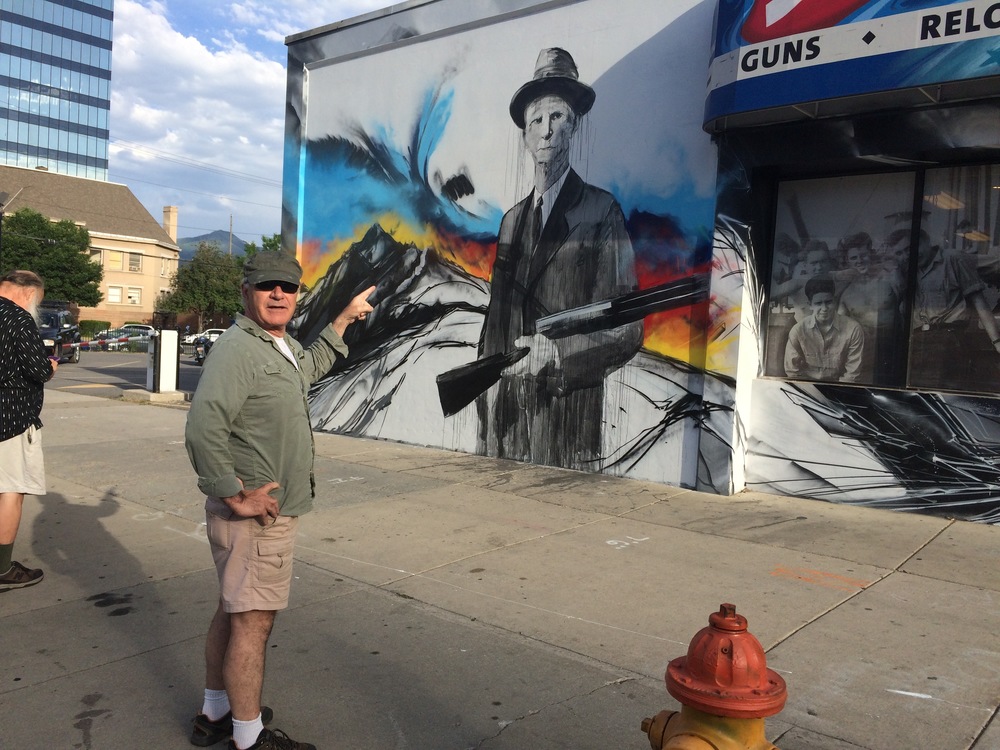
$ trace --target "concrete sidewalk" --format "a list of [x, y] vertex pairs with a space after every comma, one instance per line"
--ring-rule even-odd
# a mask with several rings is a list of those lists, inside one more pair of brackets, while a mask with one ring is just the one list
[[[1000, 528], [942, 519], [753, 494], [722, 498], [669, 487], [394, 444], [319, 434], [317, 440], [318, 501], [301, 525], [291, 607], [279, 616], [271, 642], [264, 701], [275, 709], [275, 726], [322, 749], [513, 750], [649, 748], [640, 721], [677, 704], [664, 689], [663, 672], [724, 601], [734, 603], [788, 685], [788, 706], [767, 722], [767, 737], [783, 750], [995, 750], [1000, 747], [1000, 571], [997, 564]], [[43, 418], [49, 495], [27, 500], [14, 557], [47, 573], [43, 584], [0, 596], [4, 659], [0, 745], [4, 750], [145, 748], [183, 748], [203, 690], [202, 639], [215, 605], [216, 581], [204, 533], [202, 503], [183, 446], [184, 408], [128, 403], [48, 390]]]

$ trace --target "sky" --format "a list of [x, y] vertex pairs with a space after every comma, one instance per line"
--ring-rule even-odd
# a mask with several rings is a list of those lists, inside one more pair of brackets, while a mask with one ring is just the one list
[[280, 232], [280, 212], [285, 90], [286, 37], [385, 7], [389, 0], [244, 0], [240, 2], [207, 2], [203, 0], [116, 0], [114, 7], [110, 128], [109, 181], [126, 184], [159, 223], [165, 206], [178, 205], [178, 234], [181, 239], [221, 230], [260, 244], [261, 237]]

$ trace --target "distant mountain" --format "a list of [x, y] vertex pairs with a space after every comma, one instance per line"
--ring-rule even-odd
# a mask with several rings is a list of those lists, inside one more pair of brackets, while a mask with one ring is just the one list
[[[177, 243], [181, 250], [180, 261], [190, 261], [201, 242], [216, 243], [224, 253], [228, 253], [230, 246], [230, 233], [223, 230], [217, 230], [210, 233], [194, 237], [179, 239]], [[237, 255], [243, 255], [246, 242], [232, 234], [232, 254]]]

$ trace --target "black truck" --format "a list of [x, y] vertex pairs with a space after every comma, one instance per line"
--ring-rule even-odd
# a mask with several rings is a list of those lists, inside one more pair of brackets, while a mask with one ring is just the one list
[[80, 345], [81, 337], [80, 330], [67, 303], [56, 301], [44, 300], [39, 307], [39, 330], [48, 356], [73, 363], [78, 363], [80, 359]]

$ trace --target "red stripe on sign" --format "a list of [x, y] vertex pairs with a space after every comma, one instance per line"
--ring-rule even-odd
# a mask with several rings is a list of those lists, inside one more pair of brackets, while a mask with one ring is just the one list
[[819, 29], [828, 28], [838, 24], [851, 13], [866, 4], [869, 0], [796, 0], [755, 0], [741, 33], [744, 39], [751, 43], [757, 43]]

